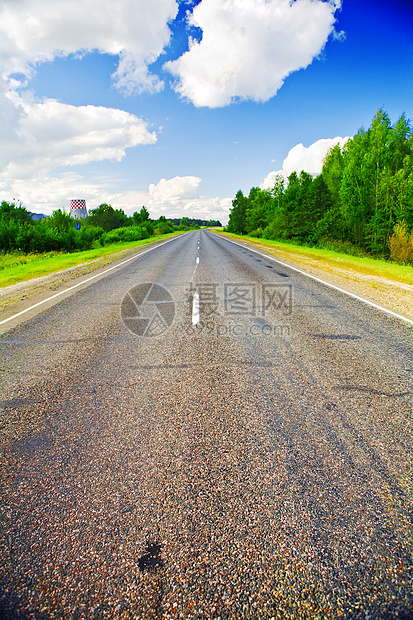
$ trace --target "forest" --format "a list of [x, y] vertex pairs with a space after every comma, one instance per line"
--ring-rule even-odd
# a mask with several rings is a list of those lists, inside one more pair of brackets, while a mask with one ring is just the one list
[[286, 182], [281, 175], [276, 178], [274, 186], [270, 191], [253, 187], [247, 197], [239, 190], [232, 204], [227, 231], [234, 233], [277, 240], [288, 240], [302, 244], [332, 249], [347, 253], [387, 258], [406, 264], [413, 264], [413, 139], [411, 123], [404, 113], [393, 126], [389, 117], [383, 109], [379, 109], [368, 129], [362, 128], [341, 148], [337, 145], [330, 150], [324, 160], [321, 174], [315, 177], [304, 171], [291, 173]]
[[200, 228], [200, 225], [209, 226], [221, 226], [220, 221], [192, 220], [187, 217], [171, 221], [162, 216], [157, 220], [151, 220], [148, 210], [144, 206], [129, 217], [120, 209], [116, 209], [105, 203], [90, 212], [86, 219], [75, 219], [69, 214], [60, 209], [55, 210], [50, 217], [45, 217], [37, 221], [27, 209], [21, 205], [3, 201], [0, 206], [0, 250], [3, 254], [12, 252], [31, 253], [56, 251], [69, 252], [86, 250], [114, 243], [139, 241], [157, 235]]

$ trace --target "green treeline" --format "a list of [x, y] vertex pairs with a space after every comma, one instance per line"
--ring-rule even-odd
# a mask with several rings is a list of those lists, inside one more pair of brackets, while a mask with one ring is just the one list
[[[115, 210], [111, 205], [103, 204], [96, 209], [91, 211], [87, 218], [74, 220], [71, 216], [59, 209], [53, 212], [52, 216], [35, 221], [27, 209], [9, 202], [3, 201], [0, 206], [0, 252], [6, 253], [13, 252], [20, 252], [25, 253], [58, 251], [69, 252], [86, 250], [114, 243], [139, 241], [157, 235], [200, 228], [198, 221], [203, 225], [208, 226], [221, 225], [216, 221], [208, 221], [190, 220], [186, 218], [173, 222], [162, 216], [157, 220], [152, 220], [147, 209], [143, 207], [129, 218], [122, 209]], [[76, 222], [80, 228], [76, 229]]]
[[227, 231], [272, 239], [288, 240], [353, 253], [366, 253], [376, 256], [391, 258], [403, 263], [413, 263], [413, 139], [411, 123], [403, 114], [393, 127], [385, 110], [379, 109], [369, 129], [362, 128], [341, 149], [338, 144], [332, 148], [325, 158], [321, 174], [314, 178], [304, 171], [291, 173], [286, 184], [282, 176], [277, 177], [273, 188], [269, 191], [254, 187], [246, 197], [240, 190], [233, 201]]

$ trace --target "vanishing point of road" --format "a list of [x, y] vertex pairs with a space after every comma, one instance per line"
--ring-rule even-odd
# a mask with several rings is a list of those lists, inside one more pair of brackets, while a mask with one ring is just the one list
[[15, 619], [190, 619], [413, 618], [413, 397], [413, 326], [239, 244], [208, 231], [195, 231], [164, 242], [1, 326], [0, 346], [1, 394], [0, 617]]

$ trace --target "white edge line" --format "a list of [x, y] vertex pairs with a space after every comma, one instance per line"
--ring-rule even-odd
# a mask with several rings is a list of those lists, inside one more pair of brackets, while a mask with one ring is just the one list
[[268, 258], [290, 269], [306, 276], [333, 289], [345, 294], [383, 312], [410, 324], [413, 325], [413, 320], [409, 319], [382, 306], [339, 287], [328, 282], [324, 281], [324, 280], [290, 265], [289, 264], [279, 260], [270, 255], [257, 250], [253, 249], [248, 245], [234, 241], [225, 237], [221, 237], [229, 242], [241, 247], [248, 247], [248, 249], [266, 258]]
[[192, 319], [192, 323], [193, 325], [197, 325], [199, 323], [200, 319], [199, 298], [199, 294], [195, 292], [193, 299]]
[[54, 299], [91, 281], [105, 274], [122, 266], [131, 261], [136, 259], [153, 250], [179, 238], [182, 238], [182, 234], [178, 236], [156, 245], [127, 259], [121, 263], [111, 267], [100, 273], [90, 277], [83, 281], [53, 295], [35, 304], [4, 320], [0, 321], [0, 325], [2, 325], [17, 318], [34, 309]]

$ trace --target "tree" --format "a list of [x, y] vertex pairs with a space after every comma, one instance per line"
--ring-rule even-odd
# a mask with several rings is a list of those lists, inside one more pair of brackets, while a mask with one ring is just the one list
[[91, 211], [89, 216], [87, 219], [87, 223], [101, 228], [106, 232], [126, 225], [128, 219], [122, 209], [115, 210], [111, 205], [105, 203], [100, 205], [97, 209]]
[[274, 198], [273, 205], [273, 213], [276, 211], [280, 211], [282, 206], [282, 202], [284, 193], [285, 180], [282, 175], [278, 174], [275, 179], [273, 187], [270, 192]]
[[248, 204], [248, 199], [243, 194], [240, 189], [237, 193], [235, 198], [232, 202], [232, 207], [230, 210], [229, 220], [227, 230], [234, 233], [243, 234], [246, 232], [245, 223], [246, 225], [246, 212]]
[[321, 222], [331, 220], [331, 216], [333, 205], [333, 200], [329, 189], [321, 173], [314, 179], [309, 188], [306, 204], [306, 210], [303, 214], [304, 220], [304, 228], [307, 241], [316, 242], [320, 237], [321, 229]]
[[245, 214], [245, 229], [248, 234], [254, 234], [260, 236], [263, 230], [268, 224], [272, 201], [272, 196], [270, 192], [266, 190], [261, 190], [258, 186], [251, 189], [248, 199], [247, 208]]
[[330, 192], [333, 201], [337, 206], [339, 208], [341, 204], [340, 197], [340, 189], [343, 177], [344, 169], [344, 159], [342, 151], [339, 144], [337, 144], [329, 150], [323, 162], [322, 173], [323, 178]]
[[392, 175], [396, 175], [399, 170], [403, 168], [406, 157], [412, 155], [412, 130], [410, 122], [403, 113], [395, 125], [389, 130], [388, 141], [388, 149], [389, 153], [387, 159], [387, 165], [389, 168]]
[[345, 242], [348, 248], [354, 245], [375, 255], [389, 256], [389, 239], [392, 239], [392, 255], [400, 251], [396, 248], [413, 244], [413, 237], [401, 232], [400, 223], [404, 221], [407, 231], [413, 230], [413, 135], [411, 123], [403, 114], [393, 127], [387, 114], [383, 109], [379, 109], [367, 131], [362, 127], [342, 148], [337, 144], [326, 154], [321, 175], [314, 178], [304, 171], [291, 173], [285, 188], [282, 176], [277, 178], [273, 189], [269, 192], [253, 186], [248, 197], [238, 192], [233, 202], [228, 227], [228, 231], [261, 235], [267, 238], [288, 239], [313, 243], [326, 239]]
[[2, 201], [0, 208], [0, 220], [5, 221], [12, 221], [21, 223], [25, 222], [29, 224], [34, 223], [31, 217], [29, 212], [23, 206], [16, 207], [15, 203], [10, 203], [6, 201]]
[[352, 139], [348, 141], [343, 150], [344, 162], [344, 169], [342, 181], [340, 187], [340, 198], [342, 206], [342, 212], [345, 223], [349, 230], [350, 240], [362, 246], [364, 245], [366, 224], [369, 220], [372, 214], [371, 207], [371, 190], [374, 183], [371, 167], [365, 156], [367, 154], [369, 146], [369, 137], [367, 132], [362, 127]]
[[149, 213], [145, 206], [142, 206], [142, 207], [139, 212], [134, 212], [132, 216], [133, 224], [135, 225], [139, 225], [147, 223], [149, 219]]
[[395, 221], [405, 220], [409, 229], [413, 228], [413, 155], [409, 155], [404, 158], [403, 167], [398, 171], [394, 177], [393, 185], [394, 189], [394, 217]]
[[54, 228], [60, 232], [67, 232], [71, 228], [75, 228], [75, 222], [71, 215], [64, 212], [60, 209], [58, 209], [53, 212], [52, 216], [48, 218], [45, 222], [46, 225], [51, 228]]
[[179, 230], [188, 230], [190, 227], [191, 223], [188, 217], [183, 217], [180, 219]]
[[376, 213], [380, 206], [379, 201], [379, 182], [381, 174], [388, 163], [389, 157], [388, 141], [390, 133], [390, 119], [383, 109], [379, 109], [373, 120], [371, 128], [368, 131], [369, 142], [367, 151], [364, 155], [371, 178], [372, 185], [371, 190], [371, 199], [370, 197], [372, 211]]
[[281, 233], [281, 238], [291, 239], [296, 238], [297, 234], [295, 227], [297, 223], [297, 215], [300, 203], [300, 181], [296, 171], [293, 171], [288, 178], [288, 184], [284, 194], [283, 206], [284, 214], [284, 227]]

